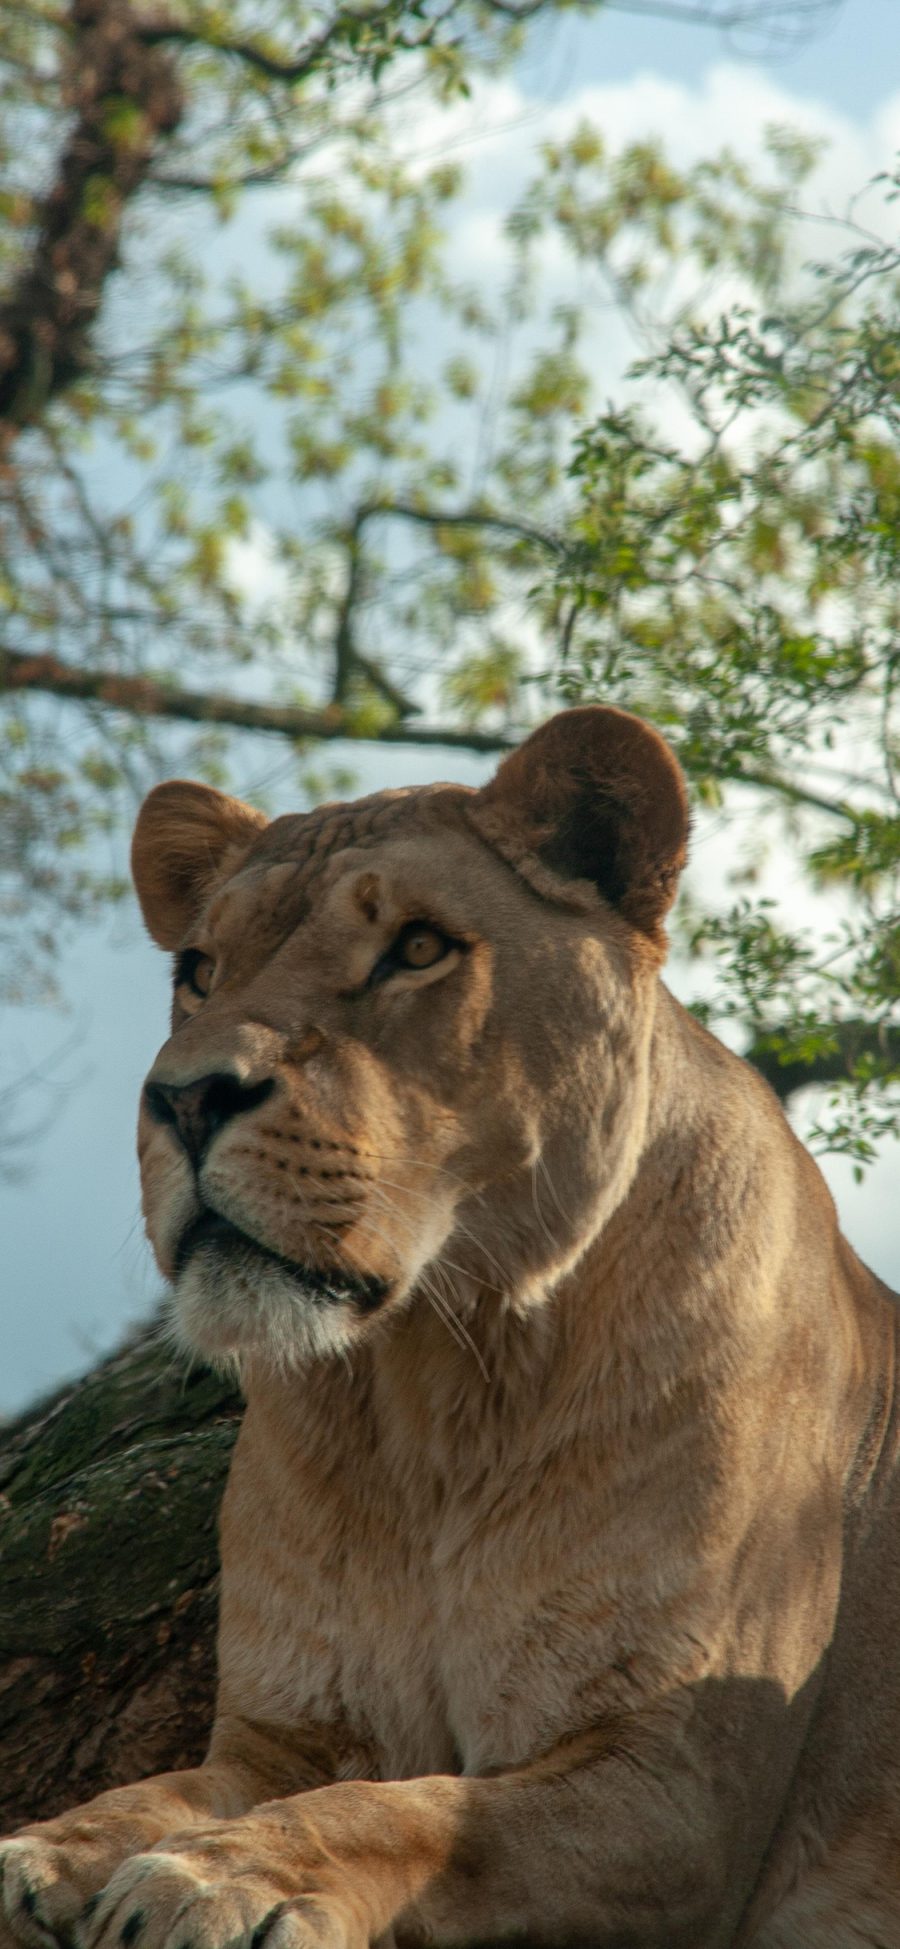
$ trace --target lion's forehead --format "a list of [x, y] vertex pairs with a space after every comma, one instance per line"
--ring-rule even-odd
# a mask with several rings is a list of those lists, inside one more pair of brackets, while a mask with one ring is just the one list
[[211, 929], [241, 936], [251, 924], [257, 950], [264, 944], [273, 947], [310, 915], [316, 895], [345, 854], [356, 854], [381, 845], [386, 839], [427, 832], [441, 821], [440, 793], [455, 797], [453, 787], [404, 788], [351, 802], [323, 805], [306, 814], [288, 814], [274, 820], [254, 843], [236, 874], [219, 889], [207, 908], [206, 919]]
[[337, 854], [378, 843], [397, 834], [433, 831], [443, 820], [452, 821], [463, 793], [461, 788], [443, 785], [390, 790], [349, 802], [328, 803], [305, 814], [288, 814], [273, 821], [253, 844], [245, 864], [250, 867], [293, 866], [298, 888], [307, 888], [317, 880]]
[[246, 864], [267, 868], [287, 863], [295, 868], [298, 885], [307, 885], [318, 877], [335, 854], [383, 839], [402, 825], [411, 826], [417, 822], [419, 792], [406, 791], [380, 794], [353, 802], [328, 804], [305, 814], [290, 814], [274, 820], [254, 844]]

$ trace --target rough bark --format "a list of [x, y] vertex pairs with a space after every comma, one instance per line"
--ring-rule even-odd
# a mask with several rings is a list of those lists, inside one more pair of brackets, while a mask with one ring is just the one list
[[215, 1518], [240, 1414], [239, 1398], [225, 1383], [200, 1368], [186, 1374], [150, 1331], [91, 1373], [0, 1432], [0, 1833], [71, 1805], [110, 1785], [166, 1768], [193, 1763], [203, 1752], [212, 1709], [218, 1562]]

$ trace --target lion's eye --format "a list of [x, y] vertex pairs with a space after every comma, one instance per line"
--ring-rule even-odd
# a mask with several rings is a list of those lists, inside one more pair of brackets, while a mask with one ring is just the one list
[[175, 978], [176, 986], [186, 986], [197, 996], [203, 998], [209, 994], [215, 965], [212, 957], [196, 949], [187, 949], [182, 952], [178, 959]]
[[430, 967], [445, 955], [451, 944], [444, 934], [429, 924], [421, 922], [414, 922], [408, 924], [400, 933], [393, 949], [394, 958], [399, 966], [417, 969]]
[[378, 986], [392, 975], [405, 970], [426, 970], [441, 961], [452, 949], [461, 945], [447, 936], [438, 928], [429, 922], [422, 920], [407, 923], [401, 930], [392, 945], [376, 964], [369, 978], [369, 986]]

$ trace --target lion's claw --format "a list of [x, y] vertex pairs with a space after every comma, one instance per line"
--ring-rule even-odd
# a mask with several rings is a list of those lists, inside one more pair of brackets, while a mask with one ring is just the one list
[[0, 1912], [15, 1939], [33, 1949], [49, 1949], [66, 1936], [82, 1907], [82, 1893], [65, 1877], [60, 1851], [36, 1837], [24, 1836], [0, 1842]]
[[337, 1906], [326, 1898], [302, 1895], [290, 1901], [264, 1874], [244, 1873], [220, 1879], [207, 1879], [212, 1863], [194, 1864], [189, 1858], [161, 1850], [130, 1857], [113, 1875], [92, 1917], [80, 1925], [76, 1938], [80, 1949], [128, 1949], [139, 1940], [140, 1949], [360, 1949]]
[[93, 1918], [77, 1932], [81, 1949], [128, 1949], [139, 1938], [143, 1949], [214, 1949], [214, 1945], [227, 1942], [233, 1949], [249, 1935], [260, 1918], [259, 1907], [246, 1887], [209, 1884], [186, 1860], [163, 1850], [134, 1855], [117, 1869], [103, 1893]]
[[66, 1843], [36, 1829], [0, 1843], [0, 1949], [140, 1949], [368, 1949], [368, 1939], [340, 1892], [318, 1888], [315, 1868], [287, 1873], [278, 1857], [268, 1859], [263, 1836], [216, 1830], [202, 1836], [177, 1836], [120, 1860], [100, 1893], [95, 1892], [103, 1866], [100, 1846], [83, 1832]]

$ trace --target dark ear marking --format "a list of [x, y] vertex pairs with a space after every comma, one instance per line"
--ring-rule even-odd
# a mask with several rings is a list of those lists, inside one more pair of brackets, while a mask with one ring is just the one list
[[562, 881], [587, 880], [634, 927], [663, 949], [665, 942], [663, 919], [673, 899], [686, 854], [690, 817], [684, 780], [675, 757], [660, 735], [641, 719], [611, 707], [588, 706], [557, 714], [508, 756], [472, 808], [475, 824], [508, 854], [526, 851]]

